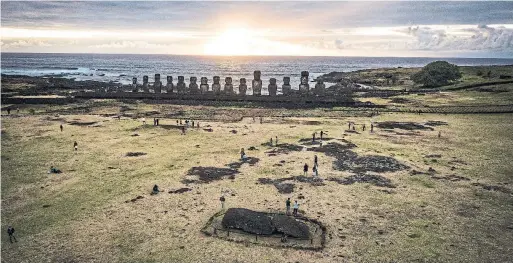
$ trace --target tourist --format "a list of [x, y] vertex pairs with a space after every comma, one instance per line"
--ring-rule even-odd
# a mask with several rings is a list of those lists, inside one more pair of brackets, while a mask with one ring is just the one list
[[318, 157], [316, 154], [314, 157], [314, 166], [318, 166]]
[[278, 138], [279, 137], [275, 136], [275, 143], [277, 147], [278, 145]]
[[355, 131], [355, 129], [356, 131], [355, 126], [353, 123], [352, 130]]
[[293, 212], [294, 216], [297, 216], [298, 215], [298, 211], [299, 205], [297, 201], [298, 200], [296, 200], [293, 206]]
[[374, 126], [371, 122], [371, 134], [373, 132]]
[[322, 147], [323, 143], [323, 141], [321, 140], [319, 140], [320, 147]]
[[320, 134], [320, 138], [322, 141], [323, 137], [323, 133], [325, 132], [321, 131]]
[[17, 242], [17, 240], [15, 236], [14, 235], [15, 230], [12, 226], [8, 226], [7, 232], [9, 236], [10, 242], [11, 243], [13, 243], [12, 240], [14, 237], [14, 241]]
[[314, 166], [312, 170], [313, 174], [313, 177], [318, 177], [318, 171], [317, 166]]
[[270, 141], [270, 146], [274, 145], [273, 144], [273, 140], [271, 136]]
[[316, 132], [315, 131], [312, 135], [312, 143], [316, 142], [315, 141]]
[[156, 119], [156, 125], [159, 126], [159, 119]]
[[60, 124], [60, 131], [63, 132], [63, 126], [64, 125]]
[[51, 165], [50, 170], [48, 173], [61, 173], [61, 170], [58, 169], [52, 166]]
[[182, 120], [180, 118], [179, 123], [181, 126], [182, 124]]
[[291, 204], [290, 198], [289, 197], [286, 201], [286, 214], [288, 215], [290, 214], [290, 210]]
[[176, 120], [176, 124], [179, 125], [179, 120]]
[[7, 108], [7, 112], [10, 116], [11, 109], [9, 108]]
[[151, 194], [154, 195], [158, 194], [160, 192], [159, 189], [158, 185], [155, 184], [154, 186]]
[[348, 130], [351, 130], [351, 122], [349, 122], [348, 125]]
[[75, 140], [74, 145], [74, 150], [77, 151], [78, 149], [78, 144]]
[[246, 155], [244, 149], [245, 148], [241, 148], [240, 154], [242, 162], [243, 161], [245, 161], [246, 157]]
[[366, 127], [366, 126], [367, 125], [363, 124], [362, 130], [365, 131]]
[[142, 122], [144, 126], [146, 123], [146, 122], [145, 118], [142, 118]]
[[441, 131], [439, 131], [438, 134], [438, 138], [441, 138]]
[[304, 168], [304, 176], [307, 176], [308, 169], [309, 167], [307, 163], [305, 163]]
[[182, 126], [182, 135], [185, 135], [186, 131], [185, 130], [185, 126]]
[[199, 121], [197, 124], [197, 128], [201, 127], [200, 126]]
[[192, 122], [192, 128], [196, 127], [195, 126], [195, 122], [193, 120]]
[[156, 122], [156, 118], [153, 118], [153, 125], [156, 126], [157, 125]]
[[261, 116], [260, 118], [260, 124], [264, 123], [263, 122], [263, 118]]
[[221, 208], [224, 209], [225, 207], [225, 199], [224, 195], [222, 195], [219, 200], [220, 200], [221, 204]]

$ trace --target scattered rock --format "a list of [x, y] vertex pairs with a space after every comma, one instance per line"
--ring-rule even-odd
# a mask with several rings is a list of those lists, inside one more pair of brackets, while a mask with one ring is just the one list
[[279, 193], [284, 194], [288, 194], [293, 192], [294, 190], [295, 185], [290, 183], [277, 183], [279, 184], [274, 184], [276, 188], [277, 188]]
[[234, 162], [226, 165], [233, 169], [237, 169], [241, 167], [243, 165], [241, 164], [247, 163], [251, 166], [253, 166], [260, 161], [260, 159], [255, 157], [249, 157], [244, 161]]
[[470, 179], [462, 176], [457, 176], [459, 175], [451, 174], [453, 175], [441, 176], [432, 176], [431, 178], [438, 180], [442, 180], [455, 181], [470, 181]]
[[426, 155], [425, 158], [440, 158], [443, 156], [439, 154], [429, 154], [431, 155]]
[[443, 121], [426, 121], [428, 122], [424, 123], [424, 125], [429, 126], [439, 126], [448, 125], [448, 123]]
[[319, 121], [305, 121], [301, 123], [304, 125], [320, 125], [323, 123]]
[[41, 207], [46, 208], [47, 208], [51, 206], [51, 205], [46, 204]]
[[202, 129], [205, 131], [209, 132], [213, 132], [213, 129], [212, 128], [208, 128], [206, 129]]
[[[281, 143], [283, 144], [278, 144], [275, 149], [265, 152], [266, 153], [270, 156], [271, 156], [271, 154], [277, 155], [278, 154], [287, 154], [293, 151], [302, 151], [304, 147], [299, 145], [295, 145], [286, 143]], [[268, 141], [266, 144], [264, 143], [265, 144], [261, 144], [265, 146], [270, 144], [269, 143]]]
[[136, 137], [140, 135], [136, 133], [134, 134], [133, 134], [130, 136]]
[[99, 122], [82, 122], [76, 121], [72, 121], [67, 123], [70, 125], [83, 126], [88, 126], [97, 124]]
[[172, 194], [177, 193], [179, 194], [184, 193], [189, 191], [193, 191], [192, 190], [191, 188], [180, 188], [176, 190], [170, 190], [168, 193]]
[[237, 130], [231, 130], [230, 132], [234, 134], [237, 134]]
[[258, 150], [256, 147], [252, 146], [247, 149], [249, 150]]
[[488, 185], [481, 183], [473, 183], [472, 185], [481, 187], [486, 190], [491, 191], [496, 191], [501, 192], [507, 194], [511, 194], [512, 192], [511, 190], [507, 188], [502, 186], [492, 185]]

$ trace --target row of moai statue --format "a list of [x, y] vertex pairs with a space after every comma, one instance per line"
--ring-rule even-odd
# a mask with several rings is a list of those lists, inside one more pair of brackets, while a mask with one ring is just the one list
[[[153, 86], [154, 93], [161, 93], [165, 86], [167, 93], [190, 94], [202, 94], [213, 93], [217, 95], [224, 93], [225, 94], [235, 94], [231, 76], [225, 78], [224, 90], [221, 90], [220, 77], [215, 75], [213, 78], [213, 83], [211, 89], [208, 83], [208, 79], [205, 77], [200, 78], [200, 85], [198, 86], [196, 77], [190, 77], [190, 82], [188, 88], [186, 84], [184, 76], [178, 76], [178, 81], [176, 85], [173, 84], [173, 76], [167, 76], [167, 84], [164, 86], [161, 81], [160, 80], [160, 74], [155, 74], [155, 80]], [[302, 94], [307, 94], [312, 93], [316, 95], [323, 95], [325, 91], [325, 85], [321, 79], [318, 79], [314, 89], [310, 91], [309, 80], [309, 72], [304, 70], [301, 74], [301, 81], [299, 86], [299, 90], [293, 90], [290, 84], [290, 77], [284, 77], [283, 80], [282, 91], [283, 95], [289, 95], [297, 93]], [[254, 78], [252, 81], [253, 96], [258, 96], [262, 95], [262, 88], [261, 71], [254, 71]], [[268, 88], [269, 96], [276, 96], [278, 88], [276, 78], [270, 78]], [[246, 95], [247, 89], [246, 78], [241, 78], [238, 86], [239, 95]], [[150, 92], [150, 85], [148, 80], [148, 76], [143, 76], [143, 81], [142, 88], [143, 92]], [[137, 78], [134, 77], [132, 86], [133, 88], [133, 92], [138, 92]]]

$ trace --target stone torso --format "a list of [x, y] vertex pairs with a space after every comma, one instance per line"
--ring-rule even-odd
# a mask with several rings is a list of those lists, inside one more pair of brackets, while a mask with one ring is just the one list
[[226, 77], [225, 79], [225, 83], [224, 90], [226, 94], [233, 94], [234, 92], [233, 88], [232, 79], [231, 77]]
[[205, 94], [209, 92], [209, 88], [208, 79], [206, 77], [202, 77], [201, 80], [200, 89], [201, 93]]
[[276, 85], [277, 80], [275, 78], [271, 78], [269, 82], [271, 83], [268, 86], [268, 91], [270, 96], [276, 96], [277, 94], [277, 83]]
[[219, 95], [221, 92], [220, 77], [218, 76], [214, 76], [213, 81], [212, 88], [213, 92], [217, 95]]
[[197, 82], [197, 78], [195, 77], [190, 77], [189, 92], [192, 94], [196, 94], [200, 93], [199, 87], [197, 83], [195, 82]]
[[245, 78], [241, 78], [240, 80], [239, 89], [239, 95], [244, 96], [246, 95], [247, 89], [246, 79]]
[[262, 82], [260, 78], [261, 78], [261, 72], [259, 71], [254, 71], [254, 78], [252, 81], [252, 85], [253, 95], [258, 96], [262, 95], [261, 94], [262, 86]]

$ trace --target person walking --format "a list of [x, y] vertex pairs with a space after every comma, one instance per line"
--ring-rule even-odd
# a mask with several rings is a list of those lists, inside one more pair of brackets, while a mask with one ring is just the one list
[[224, 195], [222, 195], [219, 200], [220, 200], [221, 204], [221, 209], [224, 209], [225, 207], [225, 199]]
[[322, 141], [323, 137], [324, 132], [322, 130], [320, 133], [320, 138]]
[[75, 140], [74, 145], [74, 150], [77, 151], [78, 149], [78, 144]]
[[295, 202], [293, 206], [293, 212], [294, 216], [297, 216], [298, 214], [299, 205], [296, 199]]
[[60, 124], [60, 131], [63, 132], [63, 126], [64, 125]]
[[316, 154], [314, 157], [314, 166], [318, 166], [318, 157]]
[[275, 136], [275, 143], [277, 147], [278, 145], [278, 138], [279, 137]]
[[318, 177], [318, 171], [317, 166], [314, 166], [312, 169], [313, 174], [311, 175], [314, 177]]
[[146, 122], [145, 118], [142, 118], [142, 122], [144, 126], [146, 123]]
[[304, 168], [304, 176], [307, 176], [308, 168], [309, 168], [307, 163], [305, 163]]
[[366, 125], [364, 123], [362, 129], [364, 132], [366, 129]]
[[9, 226], [7, 230], [8, 236], [9, 234], [10, 243], [14, 243], [12, 241], [13, 238], [16, 243], [17, 241], [17, 240], [15, 236], [14, 235], [15, 229], [11, 226]]
[[374, 126], [371, 122], [371, 134], [373, 132]]
[[315, 131], [312, 135], [312, 143], [316, 142], [315, 141], [316, 132]]
[[291, 202], [289, 197], [286, 201], [286, 215], [289, 215], [290, 214]]

